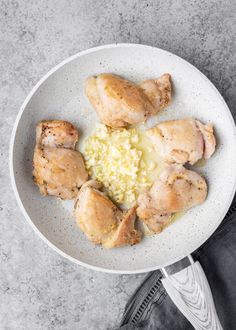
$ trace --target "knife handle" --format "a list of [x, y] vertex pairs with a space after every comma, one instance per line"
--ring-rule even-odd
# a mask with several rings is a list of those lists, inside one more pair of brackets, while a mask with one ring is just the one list
[[190, 264], [186, 267], [174, 273], [170, 272], [168, 274], [168, 268], [170, 270], [171, 266], [161, 269], [163, 273], [166, 277], [162, 279], [162, 283], [171, 299], [182, 313], [189, 321], [195, 329], [200, 330], [212, 329], [217, 330], [223, 330], [218, 317], [215, 307], [210, 287], [205, 274], [199, 262], [198, 261], [194, 263], [191, 255], [189, 258]]

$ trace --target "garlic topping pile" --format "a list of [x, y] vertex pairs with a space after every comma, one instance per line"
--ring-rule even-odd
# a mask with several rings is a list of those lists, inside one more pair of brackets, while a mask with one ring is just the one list
[[109, 196], [116, 202], [129, 208], [135, 201], [139, 193], [145, 189], [151, 186], [156, 175], [157, 161], [153, 159], [152, 146], [143, 133], [134, 128], [126, 129], [113, 129], [101, 124], [100, 124], [92, 135], [87, 138], [85, 142], [84, 149], [85, 164], [90, 176], [102, 183]]

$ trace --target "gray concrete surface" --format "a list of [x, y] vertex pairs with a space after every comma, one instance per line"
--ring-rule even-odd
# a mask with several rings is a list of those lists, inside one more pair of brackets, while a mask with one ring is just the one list
[[236, 39], [235, 35], [236, 21], [236, 2], [223, 0], [143, 1], [106, 0], [102, 1], [88, 0], [52, 0], [11, 0], [7, 1], [0, 0], [0, 132], [1, 136], [0, 199], [0, 329], [34, 330], [41, 329], [67, 329], [94, 330], [111, 329], [118, 323], [127, 300], [145, 275], [120, 276], [94, 272], [72, 264], [58, 255], [45, 245], [34, 233], [24, 219], [18, 208], [11, 188], [8, 170], [8, 152], [10, 135], [15, 118], [24, 99], [35, 83], [51, 68], [65, 58], [81, 50], [98, 45], [116, 42], [131, 42], [148, 44], [166, 49], [186, 59], [195, 65], [213, 81], [225, 98], [232, 111], [236, 116]]

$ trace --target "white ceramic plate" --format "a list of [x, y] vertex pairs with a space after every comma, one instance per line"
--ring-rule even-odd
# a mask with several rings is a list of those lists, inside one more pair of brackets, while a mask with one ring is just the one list
[[[39, 236], [55, 250], [72, 261], [84, 266], [103, 271], [121, 273], [136, 273], [154, 270], [172, 263], [180, 259], [193, 251], [198, 247], [212, 234], [224, 217], [230, 205], [235, 191], [236, 175], [235, 167], [236, 161], [236, 135], [234, 122], [227, 106], [220, 94], [209, 80], [194, 67], [182, 59], [166, 51], [148, 46], [129, 44], [119, 44], [99, 47], [87, 50], [70, 57], [46, 74], [34, 88], [25, 101], [18, 115], [12, 134], [10, 156], [10, 169], [13, 186], [19, 205], [26, 218]], [[35, 141], [35, 124], [44, 119], [62, 119], [70, 121], [76, 125], [84, 138], [94, 127], [97, 117], [89, 104], [84, 94], [84, 82], [87, 77], [102, 72], [110, 72], [115, 73], [137, 82], [144, 79], [157, 77], [166, 72], [171, 73], [174, 89], [172, 105], [153, 120], [151, 124], [155, 122], [192, 116], [197, 118], [206, 123], [213, 122], [217, 138], [217, 149], [214, 155], [205, 166], [195, 169], [206, 177], [209, 185], [209, 193], [205, 203], [189, 211], [162, 233], [153, 237], [145, 238], [139, 245], [108, 250], [92, 245], [77, 227], [70, 211], [66, 209], [65, 205], [54, 197], [42, 197], [32, 180], [32, 158]]]

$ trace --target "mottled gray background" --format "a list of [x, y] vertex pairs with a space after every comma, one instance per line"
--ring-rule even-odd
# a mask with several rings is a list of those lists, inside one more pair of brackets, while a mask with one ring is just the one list
[[8, 152], [10, 135], [15, 118], [23, 101], [36, 82], [50, 69], [64, 59], [81, 50], [98, 45], [117, 42], [129, 42], [149, 44], [168, 50], [188, 60], [209, 77], [224, 96], [232, 112], [236, 115], [236, 41], [235, 37], [236, 23], [236, 2], [223, 0], [183, 1], [165, 0], [161, 1], [109, 0], [100, 1], [90, 0], [53, 1], [45, 0], [38, 1], [20, 0], [4, 1], [0, 0], [0, 125], [1, 129], [0, 206], [0, 329], [73, 329], [88, 330], [112, 329], [117, 323], [127, 300], [145, 275], [123, 276], [99, 273], [77, 266], [62, 258], [45, 245], [34, 233], [24, 219], [17, 206], [10, 184], [8, 169]]

